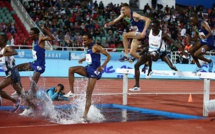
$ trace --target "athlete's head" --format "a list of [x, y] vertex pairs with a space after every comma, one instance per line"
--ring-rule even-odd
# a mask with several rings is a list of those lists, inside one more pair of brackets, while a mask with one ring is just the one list
[[1, 34], [0, 35], [0, 47], [2, 48], [6, 46], [8, 39], [7, 35], [3, 33]]
[[83, 33], [83, 44], [85, 47], [90, 45], [91, 44], [93, 40], [93, 36], [89, 33], [85, 33], [84, 35]]
[[153, 20], [151, 23], [151, 29], [154, 30], [158, 30], [160, 27], [160, 22], [156, 20]]
[[193, 26], [197, 26], [198, 24], [198, 16], [196, 15], [191, 15], [190, 18], [190, 24]]
[[36, 40], [38, 37], [40, 32], [38, 28], [37, 27], [33, 27], [33, 29], [32, 27], [29, 33], [29, 37], [33, 40]]
[[127, 16], [128, 15], [130, 14], [130, 7], [127, 3], [123, 3], [121, 6], [121, 13]]

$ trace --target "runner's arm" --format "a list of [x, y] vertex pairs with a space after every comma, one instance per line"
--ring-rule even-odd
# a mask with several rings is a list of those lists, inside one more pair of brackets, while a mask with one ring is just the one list
[[17, 55], [18, 54], [16, 50], [9, 46], [6, 46], [3, 53], [3, 56], [8, 56]]
[[121, 15], [117, 17], [117, 18], [112, 21], [110, 21], [110, 22], [105, 24], [105, 28], [106, 27], [113, 25], [124, 17], [124, 15], [122, 13]]

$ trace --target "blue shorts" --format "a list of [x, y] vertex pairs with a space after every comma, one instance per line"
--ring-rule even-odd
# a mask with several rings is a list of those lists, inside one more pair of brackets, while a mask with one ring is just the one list
[[35, 72], [38, 72], [42, 74], [42, 72], [43, 74], [45, 70], [45, 66], [43, 66], [36, 64], [32, 62], [29, 62], [30, 66], [34, 69]]
[[7, 76], [6, 77], [12, 76], [11, 77], [13, 81], [13, 83], [17, 83], [20, 82], [21, 77], [20, 76], [19, 72], [17, 68], [14, 67], [10, 70], [11, 74], [12, 75], [9, 75], [6, 73]]
[[204, 41], [200, 40], [201, 45], [208, 45], [212, 51], [213, 50], [215, 49], [215, 44], [214, 40], [208, 40]]
[[97, 80], [101, 78], [102, 74], [102, 72], [98, 73], [95, 71], [97, 70], [92, 67], [88, 66], [84, 67], [86, 68], [87, 77], [90, 78], [97, 78]]
[[160, 59], [164, 60], [162, 58], [166, 56], [167, 56], [167, 52], [165, 51], [159, 53], [160, 57]]

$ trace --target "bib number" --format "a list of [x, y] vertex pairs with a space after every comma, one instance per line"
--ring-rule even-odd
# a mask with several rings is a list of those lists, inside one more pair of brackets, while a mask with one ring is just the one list
[[86, 54], [86, 62], [89, 64], [93, 63], [92, 62], [92, 58], [90, 54]]
[[5, 57], [4, 56], [0, 58], [0, 66], [6, 65], [5, 64]]
[[36, 60], [37, 59], [36, 52], [37, 51], [32, 50], [32, 55], [34, 60], [35, 59]]

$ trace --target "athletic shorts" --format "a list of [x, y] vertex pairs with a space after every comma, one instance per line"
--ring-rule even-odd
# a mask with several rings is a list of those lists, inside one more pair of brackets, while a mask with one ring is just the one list
[[204, 41], [200, 40], [201, 45], [208, 45], [212, 51], [213, 50], [215, 49], [215, 44], [214, 40], [211, 40], [207, 41], [209, 40]]
[[36, 72], [42, 73], [41, 74], [45, 72], [45, 66], [43, 66], [36, 64], [32, 62], [29, 62], [30, 65], [34, 70]]
[[102, 74], [102, 72], [97, 72], [95, 68], [94, 70], [94, 68], [90, 66], [86, 66], [85, 68], [86, 68], [87, 77], [90, 78], [97, 78], [97, 80], [101, 78]]
[[167, 55], [166, 51], [162, 52], [159, 52], [160, 58], [161, 59]]
[[13, 81], [13, 83], [17, 83], [20, 82], [21, 77], [20, 76], [19, 72], [17, 68], [14, 67], [10, 70], [11, 74], [6, 76], [6, 78], [10, 76], [11, 76], [11, 77]]

